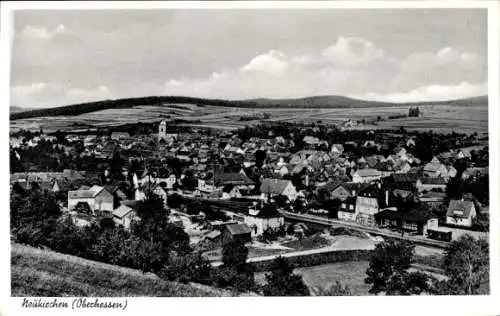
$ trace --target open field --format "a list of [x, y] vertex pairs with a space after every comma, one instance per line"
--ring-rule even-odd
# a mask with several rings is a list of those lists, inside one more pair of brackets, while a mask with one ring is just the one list
[[[471, 106], [439, 105], [433, 105], [421, 106], [422, 117], [395, 119], [388, 119], [389, 116], [407, 114], [409, 106], [386, 106], [363, 108], [268, 108], [247, 108], [212, 106], [200, 106], [192, 104], [165, 104], [160, 106], [138, 106], [130, 108], [108, 109], [72, 116], [39, 117], [15, 120], [10, 122], [11, 132], [21, 129], [39, 129], [40, 127], [49, 132], [59, 130], [72, 130], [76, 128], [114, 126], [130, 123], [158, 121], [162, 119], [181, 119], [187, 121], [181, 125], [200, 127], [207, 127], [219, 129], [232, 130], [266, 121], [279, 122], [292, 122], [307, 123], [340, 124], [348, 119], [374, 121], [380, 116], [382, 120], [375, 125], [364, 125], [364, 129], [377, 129], [398, 128], [403, 126], [408, 130], [430, 130], [447, 133], [454, 131], [466, 133], [476, 132], [480, 134], [488, 132], [488, 108], [487, 104]], [[265, 114], [269, 115], [269, 119], [258, 119], [245, 121], [239, 118]]]
[[[336, 281], [340, 281], [343, 286], [348, 286], [351, 291], [352, 295], [369, 295], [368, 291], [370, 286], [364, 283], [364, 279], [366, 276], [366, 270], [369, 265], [369, 261], [346, 261], [315, 266], [298, 268], [294, 269], [294, 273], [302, 276], [304, 281], [309, 288], [318, 287], [328, 288], [335, 285]], [[256, 281], [261, 284], [265, 284], [265, 272], [255, 274]]]
[[92, 261], [72, 256], [12, 243], [11, 258], [11, 296], [47, 296], [51, 297], [64, 296], [115, 297], [132, 296], [169, 297], [230, 296], [227, 292], [199, 285], [186, 285], [162, 280], [155, 275], [135, 270]]

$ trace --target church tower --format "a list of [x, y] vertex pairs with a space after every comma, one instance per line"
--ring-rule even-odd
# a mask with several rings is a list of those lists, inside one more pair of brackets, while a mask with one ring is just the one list
[[158, 138], [158, 142], [162, 141], [161, 140], [165, 141], [167, 140], [166, 131], [166, 124], [167, 124], [165, 120], [164, 120], [160, 122], [159, 127]]

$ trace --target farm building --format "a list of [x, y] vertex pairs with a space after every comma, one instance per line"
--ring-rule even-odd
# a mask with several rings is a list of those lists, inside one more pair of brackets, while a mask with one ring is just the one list
[[227, 243], [233, 241], [244, 243], [250, 242], [252, 239], [251, 235], [253, 231], [245, 224], [230, 224], [223, 227], [222, 233], [222, 239], [223, 243]]

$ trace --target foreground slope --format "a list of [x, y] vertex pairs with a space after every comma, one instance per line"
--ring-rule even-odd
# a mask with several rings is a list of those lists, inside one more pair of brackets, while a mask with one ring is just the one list
[[26, 296], [80, 296], [103, 297], [143, 296], [166, 297], [226, 296], [230, 296], [229, 292], [216, 289], [196, 284], [182, 284], [162, 280], [156, 275], [135, 270], [83, 259], [81, 258], [13, 243], [11, 253], [11, 295], [15, 297]]

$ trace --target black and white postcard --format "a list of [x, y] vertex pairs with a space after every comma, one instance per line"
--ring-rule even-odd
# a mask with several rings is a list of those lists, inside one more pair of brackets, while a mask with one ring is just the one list
[[[261, 313], [256, 309], [263, 297], [298, 297], [287, 301], [262, 300], [288, 313], [315, 311], [342, 305], [336, 314], [375, 310], [383, 312], [452, 315], [499, 313], [492, 303], [499, 295], [498, 252], [498, 144], [498, 3], [494, 1], [436, 2], [291, 2], [240, 2], [140, 2], [7, 3], [2, 13], [3, 103], [5, 129], [2, 140], [4, 152], [3, 247], [6, 275], [6, 313], [99, 312], [119, 310], [139, 313], [153, 303], [151, 312], [161, 313], [161, 306], [193, 306], [192, 315], [203, 313], [204, 303], [221, 300], [220, 313]], [[166, 297], [213, 297], [209, 300], [163, 301]], [[321, 302], [305, 298], [320, 295]], [[404, 306], [389, 307], [404, 299]]]

